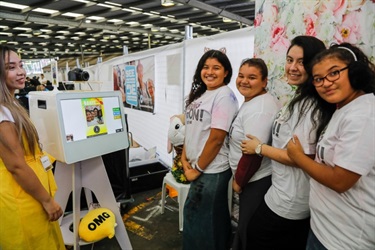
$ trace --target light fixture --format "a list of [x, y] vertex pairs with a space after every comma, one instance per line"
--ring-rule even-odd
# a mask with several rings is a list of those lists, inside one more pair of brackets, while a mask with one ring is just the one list
[[151, 29], [152, 32], [156, 32], [160, 30], [160, 27], [152, 26]]
[[232, 22], [232, 20], [228, 18], [224, 17], [223, 18], [223, 22], [226, 23]]
[[165, 7], [173, 6], [176, 4], [171, 0], [161, 0], [161, 5]]
[[42, 31], [38, 30], [34, 30], [33, 33], [34, 36], [38, 36], [42, 34]]

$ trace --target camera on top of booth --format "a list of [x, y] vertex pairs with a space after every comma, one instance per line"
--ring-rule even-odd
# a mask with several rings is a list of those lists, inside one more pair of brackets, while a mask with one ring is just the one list
[[88, 72], [83, 70], [79, 68], [76, 68], [68, 72], [68, 80], [71, 81], [88, 81], [90, 76]]

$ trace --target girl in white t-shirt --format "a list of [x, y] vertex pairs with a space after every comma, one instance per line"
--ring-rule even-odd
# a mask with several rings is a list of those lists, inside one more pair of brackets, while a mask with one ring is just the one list
[[249, 224], [247, 241], [249, 249], [305, 249], [309, 227], [310, 212], [308, 203], [309, 197], [309, 179], [307, 174], [294, 166], [294, 162], [287, 156], [286, 145], [295, 133], [300, 136], [305, 154], [312, 158], [315, 154], [315, 146], [320, 133], [328, 122], [335, 107], [321, 99], [311, 83], [311, 78], [306, 69], [315, 54], [326, 49], [324, 43], [315, 37], [307, 36], [298, 36], [293, 39], [287, 52], [285, 69], [285, 73], [289, 84], [297, 87], [295, 96], [277, 115], [272, 128], [272, 147], [252, 135], [247, 136], [252, 139], [242, 142], [243, 153], [262, 155], [272, 160], [272, 184], [252, 218]]
[[312, 62], [313, 83], [320, 96], [326, 101], [337, 105], [337, 109], [333, 115], [331, 120], [319, 139], [316, 152], [315, 161], [305, 156], [301, 147], [300, 140], [296, 135], [288, 145], [288, 155], [303, 170], [311, 177], [310, 203], [311, 215], [311, 230], [309, 234], [307, 249], [374, 249], [375, 245], [375, 110], [375, 66], [360, 49], [352, 45], [345, 43], [340, 45], [335, 45], [318, 55]]
[[230, 81], [232, 74], [232, 69], [229, 59], [221, 50], [209, 50], [203, 55], [198, 63], [194, 76], [191, 91], [186, 101], [185, 120], [185, 140], [181, 160], [185, 173], [186, 178], [191, 182], [187, 199], [184, 208], [183, 249], [188, 250], [208, 249], [223, 250], [230, 248], [231, 224], [228, 203], [228, 184], [232, 175], [228, 159], [228, 131], [238, 109], [238, 102], [233, 92], [227, 85]]
[[271, 184], [271, 159], [264, 157], [260, 157], [256, 155], [243, 155], [241, 149], [241, 144], [242, 140], [246, 139], [246, 134], [252, 133], [263, 141], [268, 142], [271, 140], [271, 128], [279, 107], [274, 97], [266, 91], [268, 71], [267, 67], [263, 60], [259, 58], [244, 59], [239, 69], [236, 81], [236, 85], [238, 90], [244, 98], [244, 102], [232, 124], [229, 135], [229, 162], [234, 175], [233, 184], [233, 188], [239, 195], [239, 216], [237, 230], [232, 246], [232, 250], [247, 249], [247, 226], [254, 212], [262, 201], [264, 196]]

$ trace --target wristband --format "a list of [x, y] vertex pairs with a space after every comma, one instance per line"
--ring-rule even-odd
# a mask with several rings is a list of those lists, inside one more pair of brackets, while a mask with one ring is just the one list
[[195, 169], [199, 172], [203, 174], [204, 173], [204, 169], [203, 171], [199, 166], [198, 163], [195, 163]]

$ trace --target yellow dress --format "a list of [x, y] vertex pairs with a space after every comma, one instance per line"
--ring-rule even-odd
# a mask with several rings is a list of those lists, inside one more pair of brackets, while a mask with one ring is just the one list
[[[22, 189], [14, 179], [10, 172], [6, 168], [0, 157], [0, 250], [53, 250], [57, 249], [61, 250], [65, 250], [65, 247], [58, 222], [49, 222], [47, 214], [40, 203]], [[38, 146], [35, 158], [27, 148], [25, 159], [27, 163], [33, 170], [46, 190], [53, 196], [57, 189], [53, 174], [51, 170], [46, 172], [40, 160], [43, 155]], [[52, 163], [54, 159], [50, 157]]]

